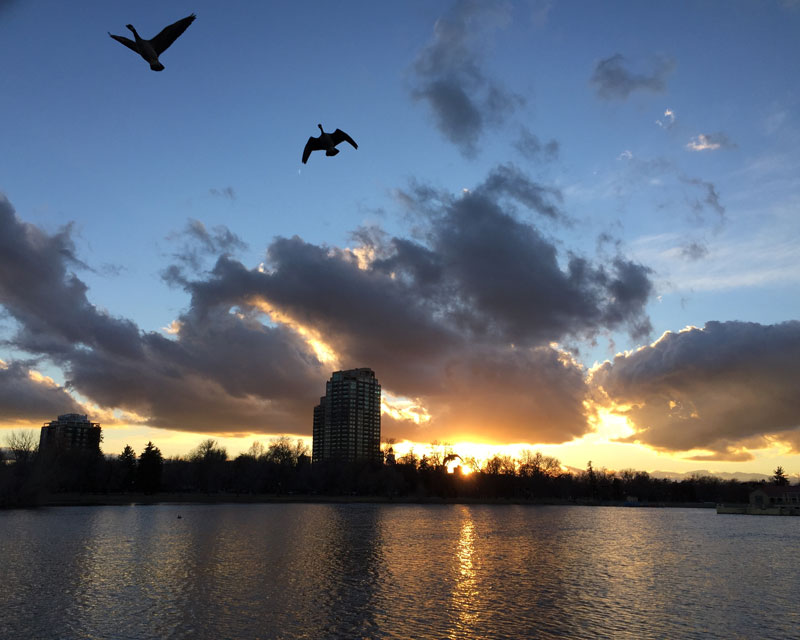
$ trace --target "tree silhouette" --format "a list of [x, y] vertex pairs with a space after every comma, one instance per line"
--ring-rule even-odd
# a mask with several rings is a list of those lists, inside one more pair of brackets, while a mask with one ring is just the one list
[[117, 458], [120, 468], [120, 486], [123, 491], [128, 491], [134, 488], [136, 481], [137, 463], [135, 451], [130, 445], [126, 445], [122, 453]]
[[139, 458], [137, 473], [137, 483], [140, 490], [146, 493], [155, 493], [160, 489], [163, 466], [163, 457], [159, 449], [149, 441]]
[[789, 481], [787, 476], [783, 469], [783, 467], [779, 465], [774, 471], [773, 480], [775, 485], [782, 486], [788, 485]]
[[19, 431], [11, 431], [8, 435], [6, 439], [9, 448], [13, 454], [14, 458], [17, 462], [24, 462], [33, 457], [38, 450], [38, 443], [32, 430], [21, 430]]
[[220, 491], [224, 484], [225, 466], [228, 456], [226, 448], [221, 446], [213, 439], [206, 439], [192, 452], [190, 459], [194, 465], [198, 486], [207, 493]]

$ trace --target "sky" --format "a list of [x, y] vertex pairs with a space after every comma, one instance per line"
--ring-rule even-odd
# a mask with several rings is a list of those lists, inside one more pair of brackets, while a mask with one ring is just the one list
[[[423, 454], [430, 442], [451, 442], [462, 456], [537, 449], [575, 467], [741, 473], [800, 472], [800, 39], [800, 2], [790, 1], [609, 2], [303, 2], [281, 3], [0, 1], [0, 131], [0, 433], [35, 427], [66, 412], [84, 413], [103, 426], [106, 454], [153, 441], [167, 455], [185, 454], [207, 437], [217, 438], [232, 455], [281, 434], [310, 439], [313, 410], [333, 370], [370, 366], [383, 387], [382, 436]], [[193, 12], [198, 17], [161, 57], [161, 73], [107, 34], [127, 35], [130, 22], [145, 39]], [[316, 152], [302, 165], [302, 149], [319, 124], [348, 132], [359, 148], [343, 144], [336, 158]]]

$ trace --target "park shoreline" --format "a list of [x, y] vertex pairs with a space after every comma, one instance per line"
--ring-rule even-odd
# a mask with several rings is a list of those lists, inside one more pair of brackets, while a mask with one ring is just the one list
[[541, 499], [507, 498], [483, 498], [455, 497], [451, 498], [403, 496], [399, 497], [373, 496], [335, 496], [311, 494], [248, 494], [171, 492], [154, 494], [134, 493], [109, 494], [77, 493], [52, 494], [40, 497], [36, 504], [16, 506], [23, 507], [108, 506], [137, 506], [195, 504], [278, 504], [286, 503], [323, 504], [375, 504], [446, 505], [456, 504], [471, 505], [566, 506], [595, 506], [641, 508], [715, 508], [715, 503], [707, 502], [651, 502], [637, 502]]

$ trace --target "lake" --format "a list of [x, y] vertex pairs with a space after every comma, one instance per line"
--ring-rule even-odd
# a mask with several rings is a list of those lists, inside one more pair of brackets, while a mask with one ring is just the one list
[[332, 504], [167, 505], [148, 506], [62, 507], [0, 512], [0, 638], [545, 638], [800, 638], [800, 518], [717, 515], [713, 510], [548, 506]]

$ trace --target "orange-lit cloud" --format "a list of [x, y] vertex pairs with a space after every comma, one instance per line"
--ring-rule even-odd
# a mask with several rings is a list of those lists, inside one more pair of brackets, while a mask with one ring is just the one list
[[793, 321], [771, 326], [740, 322], [708, 322], [703, 329], [691, 327], [677, 333], [666, 332], [657, 342], [634, 352], [620, 355], [598, 367], [591, 374], [591, 382], [598, 393], [598, 398], [618, 414], [626, 417], [635, 432], [621, 440], [642, 443], [660, 450], [686, 452], [693, 460], [748, 460], [753, 457], [744, 444], [753, 445], [753, 440], [778, 433], [790, 434], [789, 439], [800, 429], [800, 398], [796, 383], [800, 375], [800, 322]]
[[[533, 223], [527, 213], [555, 225], [566, 221], [559, 189], [537, 183], [511, 163], [491, 169], [482, 184], [455, 195], [414, 183], [404, 195], [404, 204], [418, 217], [420, 233], [414, 237], [392, 237], [377, 229], [357, 235], [359, 246], [350, 250], [308, 243], [297, 237], [273, 239], [263, 263], [249, 269], [231, 255], [243, 242], [223, 227], [208, 228], [192, 220], [178, 238], [185, 243], [162, 278], [190, 295], [190, 305], [163, 331], [143, 332], [133, 321], [100, 311], [88, 300], [88, 288], [70, 268], [77, 260], [68, 228], [53, 236], [18, 219], [7, 200], [0, 201], [0, 241], [15, 258], [4, 261], [0, 287], [4, 308], [20, 327], [9, 342], [20, 351], [47, 358], [63, 372], [71, 393], [27, 376], [31, 389], [48, 389], [69, 404], [73, 393], [112, 424], [129, 421], [165, 429], [214, 434], [273, 433], [310, 433], [312, 411], [333, 369], [370, 366], [387, 392], [386, 434], [423, 440], [465, 438], [486, 442], [566, 442], [592, 431], [584, 370], [553, 342], [609, 330], [627, 330], [636, 337], [650, 330], [644, 308], [652, 290], [647, 268], [618, 255], [609, 260], [559, 254], [558, 246]], [[205, 260], [217, 253], [213, 268], [205, 268]], [[403, 407], [400, 398], [414, 399]]]

